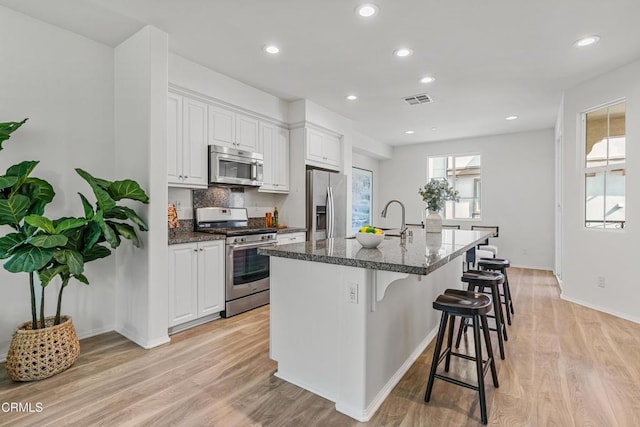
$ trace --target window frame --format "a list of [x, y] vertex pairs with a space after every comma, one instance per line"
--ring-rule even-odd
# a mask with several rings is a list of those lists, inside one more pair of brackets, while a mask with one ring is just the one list
[[[580, 144], [577, 144], [580, 150], [580, 154], [578, 157], [581, 163], [580, 171], [581, 173], [580, 177], [582, 188], [582, 215], [581, 228], [590, 232], [603, 232], [624, 233], [627, 225], [627, 219], [625, 213], [625, 220], [621, 228], [593, 227], [587, 227], [587, 209], [586, 205], [587, 189], [586, 179], [588, 173], [605, 173], [605, 181], [604, 185], [606, 189], [606, 174], [623, 169], [626, 177], [627, 167], [627, 140], [626, 142], [627, 134], [626, 129], [628, 121], [627, 118], [627, 101], [625, 97], [621, 97], [607, 102], [584, 110], [580, 113], [578, 118], [580, 122], [581, 136]], [[625, 162], [612, 164], [587, 167], [587, 115], [596, 111], [618, 105], [618, 104], [625, 103]], [[627, 205], [627, 196], [626, 179], [625, 180], [624, 204]], [[608, 146], [607, 148], [607, 164], [609, 159]], [[606, 218], [602, 224], [606, 224]], [[607, 137], [610, 137], [608, 130]]]
[[[482, 222], [482, 196], [483, 192], [482, 188], [483, 170], [482, 154], [479, 152], [467, 152], [465, 153], [455, 153], [435, 155], [427, 155], [426, 176], [426, 183], [430, 180], [429, 160], [433, 158], [440, 158], [444, 157], [447, 158], [452, 157], [454, 162], [453, 169], [453, 183], [449, 181], [450, 185], [453, 184], [453, 188], [457, 190], [455, 183], [456, 180], [455, 173], [456, 168], [455, 163], [455, 158], [479, 156], [480, 162], [480, 171], [479, 178], [475, 178], [473, 183], [474, 197], [474, 201], [476, 198], [477, 185], [476, 181], [479, 179], [480, 183], [480, 190], [477, 198], [480, 209], [480, 213], [478, 217], [462, 218], [455, 218], [455, 204], [454, 207], [453, 218], [447, 218], [446, 213], [446, 202], [443, 211], [443, 218], [445, 221]], [[427, 204], [423, 202], [425, 210]]]

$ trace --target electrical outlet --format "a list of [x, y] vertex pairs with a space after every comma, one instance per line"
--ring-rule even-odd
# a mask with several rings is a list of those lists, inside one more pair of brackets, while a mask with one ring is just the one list
[[522, 251], [522, 255], [528, 255], [528, 250], [527, 248], [523, 248]]
[[603, 276], [598, 276], [598, 279], [597, 286], [601, 288], [605, 288], [605, 277]]
[[353, 304], [358, 304], [358, 284], [356, 283], [348, 283], [346, 301]]

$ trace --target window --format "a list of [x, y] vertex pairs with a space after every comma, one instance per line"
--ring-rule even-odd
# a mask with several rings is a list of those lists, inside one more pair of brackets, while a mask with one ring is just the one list
[[356, 168], [352, 168], [352, 230], [355, 234], [363, 225], [372, 225], [372, 218], [371, 214], [372, 208], [372, 172], [367, 170]]
[[428, 162], [427, 175], [429, 180], [433, 178], [446, 178], [454, 189], [458, 191], [460, 199], [458, 202], [446, 201], [444, 216], [447, 219], [463, 219], [480, 218], [481, 212], [481, 157], [478, 153], [473, 155], [445, 156], [429, 157]]
[[608, 229], [625, 228], [625, 179], [626, 171], [625, 167], [626, 157], [626, 102], [619, 102], [583, 114], [585, 157], [584, 167], [585, 185], [585, 227], [590, 228]]

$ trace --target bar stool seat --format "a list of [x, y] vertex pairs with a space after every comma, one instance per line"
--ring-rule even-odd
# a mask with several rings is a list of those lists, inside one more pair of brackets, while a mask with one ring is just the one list
[[[504, 282], [504, 275], [498, 272], [479, 270], [468, 270], [462, 274], [461, 281], [468, 284], [467, 291], [474, 291], [483, 292], [486, 288], [490, 288], [490, 292], [493, 301], [500, 301], [498, 286]], [[508, 340], [507, 330], [504, 321], [504, 316], [501, 304], [494, 304], [493, 307], [494, 314], [487, 316], [495, 319], [495, 328], [489, 328], [497, 333], [499, 349], [501, 360], [505, 359], [504, 341]], [[466, 319], [460, 323], [457, 337], [455, 347], [459, 348], [463, 332], [466, 332], [468, 325], [468, 320]]]
[[[499, 386], [490, 338], [486, 314], [492, 310], [492, 303], [491, 298], [484, 294], [468, 291], [448, 289], [433, 302], [433, 308], [442, 311], [442, 315], [425, 395], [425, 401], [429, 402], [433, 388], [434, 382], [436, 378], [461, 386], [478, 391], [480, 404], [482, 424], [487, 424], [486, 398], [484, 384], [484, 377], [488, 369], [491, 369], [494, 388]], [[469, 318], [473, 319], [475, 357], [458, 353], [452, 351], [453, 332], [455, 325], [455, 317]], [[445, 372], [449, 372], [451, 355], [476, 362], [477, 385], [464, 382], [458, 379], [441, 374], [437, 374], [437, 367], [445, 359]], [[481, 337], [480, 333], [481, 324], [488, 358], [483, 361]], [[449, 321], [447, 346], [441, 354], [448, 319]]]
[[480, 258], [477, 262], [478, 268], [481, 270], [497, 271], [505, 275], [505, 279], [503, 285], [503, 291], [500, 295], [501, 299], [499, 301], [505, 305], [506, 316], [508, 325], [511, 325], [511, 315], [515, 314], [512, 297], [509, 284], [507, 270], [510, 266], [510, 261], [507, 259], [487, 257], [489, 258]]

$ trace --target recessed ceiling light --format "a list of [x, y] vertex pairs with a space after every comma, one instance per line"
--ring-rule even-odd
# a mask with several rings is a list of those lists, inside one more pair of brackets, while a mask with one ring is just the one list
[[435, 79], [435, 78], [431, 76], [425, 76], [420, 79], [421, 84], [422, 83], [426, 83], [424, 84], [431, 83], [436, 80]]
[[346, 96], [346, 99], [351, 101], [356, 100], [357, 100], [358, 97], [355, 95], [351, 94]]
[[394, 55], [398, 57], [407, 57], [412, 55], [413, 54], [413, 50], [409, 48], [400, 48], [394, 51]]
[[406, 130], [404, 133], [408, 135], [411, 135], [415, 133], [415, 131], [413, 130]]
[[577, 47], [585, 47], [596, 43], [600, 40], [600, 36], [596, 35], [592, 35], [592, 36], [585, 37], [574, 42], [574, 46]]
[[356, 12], [359, 16], [364, 17], [366, 18], [371, 17], [377, 14], [379, 9], [377, 5], [370, 3], [367, 3], [360, 5], [356, 8]]
[[519, 118], [518, 117], [517, 115], [512, 115], [507, 117], [504, 119], [511, 121], [511, 120], [515, 120]]
[[273, 45], [268, 45], [264, 47], [264, 51], [270, 54], [275, 54], [279, 53], [280, 49], [277, 46]]

